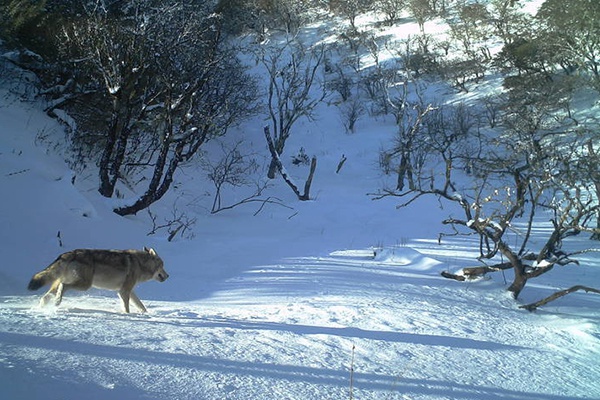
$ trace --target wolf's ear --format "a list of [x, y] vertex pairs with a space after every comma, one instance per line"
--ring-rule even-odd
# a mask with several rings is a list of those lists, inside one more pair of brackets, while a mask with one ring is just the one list
[[143, 247], [144, 251], [152, 255], [157, 255], [157, 254], [153, 248], [151, 248]]

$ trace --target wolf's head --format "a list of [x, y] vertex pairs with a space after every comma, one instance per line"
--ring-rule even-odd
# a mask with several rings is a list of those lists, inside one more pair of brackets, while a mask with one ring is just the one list
[[163, 260], [159, 257], [154, 249], [144, 247], [144, 251], [152, 255], [155, 260], [153, 279], [163, 283], [170, 275], [165, 271]]
[[154, 279], [160, 282], [164, 282], [169, 276], [169, 275], [164, 269], [162, 265], [161, 264], [159, 268], [154, 274], [153, 279]]

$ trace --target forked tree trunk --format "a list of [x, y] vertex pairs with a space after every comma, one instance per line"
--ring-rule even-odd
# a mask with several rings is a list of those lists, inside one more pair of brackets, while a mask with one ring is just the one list
[[285, 138], [281, 135], [273, 140], [273, 147], [276, 152], [278, 156], [276, 160], [273, 156], [269, 167], [267, 175], [268, 179], [275, 179], [277, 172], [279, 171], [278, 160], [280, 160], [280, 157], [283, 152], [285, 145]]
[[140, 211], [149, 207], [150, 205], [159, 200], [166, 194], [172, 183], [174, 174], [178, 166], [182, 159], [183, 142], [180, 142], [176, 148], [167, 168], [168, 155], [170, 148], [170, 143], [166, 139], [160, 153], [154, 168], [154, 173], [146, 192], [141, 196], [131, 205], [114, 209], [115, 213], [122, 216], [129, 215], [133, 215]]
[[316, 157], [312, 157], [309, 175], [304, 186], [304, 192], [301, 193], [297, 185], [292, 180], [284, 168], [270, 133], [269, 127], [265, 125], [264, 131], [270, 153], [272, 158], [270, 166], [274, 167], [281, 175], [284, 180], [302, 202], [310, 199], [310, 190], [315, 171], [316, 171], [317, 161]]

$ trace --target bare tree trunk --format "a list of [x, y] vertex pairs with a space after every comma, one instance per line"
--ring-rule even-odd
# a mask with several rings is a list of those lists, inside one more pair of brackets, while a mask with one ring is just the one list
[[265, 126], [264, 131], [270, 153], [272, 158], [271, 165], [274, 165], [276, 169], [281, 175], [284, 180], [297, 196], [300, 201], [305, 201], [310, 199], [310, 190], [317, 164], [317, 160], [316, 157], [312, 157], [309, 175], [305, 184], [303, 193], [301, 193], [297, 186], [284, 168], [270, 133], [269, 126]]
[[179, 143], [175, 150], [175, 154], [173, 154], [168, 167], [165, 171], [167, 165], [168, 155], [170, 148], [170, 144], [168, 140], [164, 140], [161, 151], [154, 168], [153, 176], [146, 192], [131, 205], [118, 208], [113, 211], [122, 216], [129, 215], [133, 215], [142, 210], [145, 209], [155, 202], [159, 200], [166, 194], [172, 183], [174, 174], [182, 158], [183, 142]]
[[114, 186], [113, 179], [111, 179], [111, 172], [114, 169], [111, 162], [117, 141], [118, 131], [118, 117], [116, 117], [112, 125], [109, 130], [99, 166], [99, 176], [100, 180], [99, 193], [103, 196], [108, 198], [112, 197], [114, 190]]
[[100, 185], [98, 190], [101, 195], [108, 198], [112, 197], [114, 190], [114, 185], [112, 185], [109, 171], [111, 170], [110, 166], [110, 162], [114, 148], [115, 142], [116, 142], [115, 138], [109, 135], [108, 140], [105, 146], [100, 162], [99, 167], [99, 171]]
[[304, 189], [304, 193], [301, 198], [300, 196], [299, 199], [302, 200], [308, 200], [310, 199], [309, 195], [311, 186], [315, 171], [316, 171], [317, 162], [317, 158], [313, 156], [311, 160], [309, 175], [305, 183]]
[[[279, 157], [283, 152], [285, 144], [285, 139], [281, 135], [274, 139], [273, 144], [276, 152]], [[276, 158], [272, 158], [268, 171], [267, 176], [270, 179], [274, 179], [279, 169]]]
[[512, 268], [515, 272], [515, 276], [512, 284], [509, 286], [508, 291], [511, 292], [514, 299], [517, 299], [519, 295], [523, 289], [526, 285], [528, 279], [526, 275], [518, 268]]
[[410, 168], [409, 161], [409, 154], [403, 152], [398, 169], [397, 183], [396, 190], [400, 191], [404, 190], [405, 180]]
[[123, 105], [119, 98], [115, 98], [113, 102], [113, 119], [109, 128], [106, 141], [100, 162], [99, 169], [100, 185], [98, 190], [101, 195], [108, 198], [112, 197], [121, 169], [124, 160], [129, 137], [131, 132], [128, 126], [131, 118], [131, 111], [129, 106]]

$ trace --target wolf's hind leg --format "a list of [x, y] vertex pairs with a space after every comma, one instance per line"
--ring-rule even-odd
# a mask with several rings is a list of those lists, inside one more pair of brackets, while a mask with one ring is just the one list
[[130, 296], [130, 301], [139, 309], [141, 313], [145, 313], [148, 311], [147, 310], [139, 298], [134, 291], [131, 291]]
[[131, 292], [122, 290], [120, 291], [119, 291], [118, 295], [122, 302], [123, 308], [125, 313], [129, 313], [130, 311], [129, 305], [130, 297], [130, 293]]
[[56, 292], [55, 305], [58, 306], [61, 304], [63, 296], [65, 290], [65, 286], [63, 283], [59, 283], [58, 286], [58, 288]]

